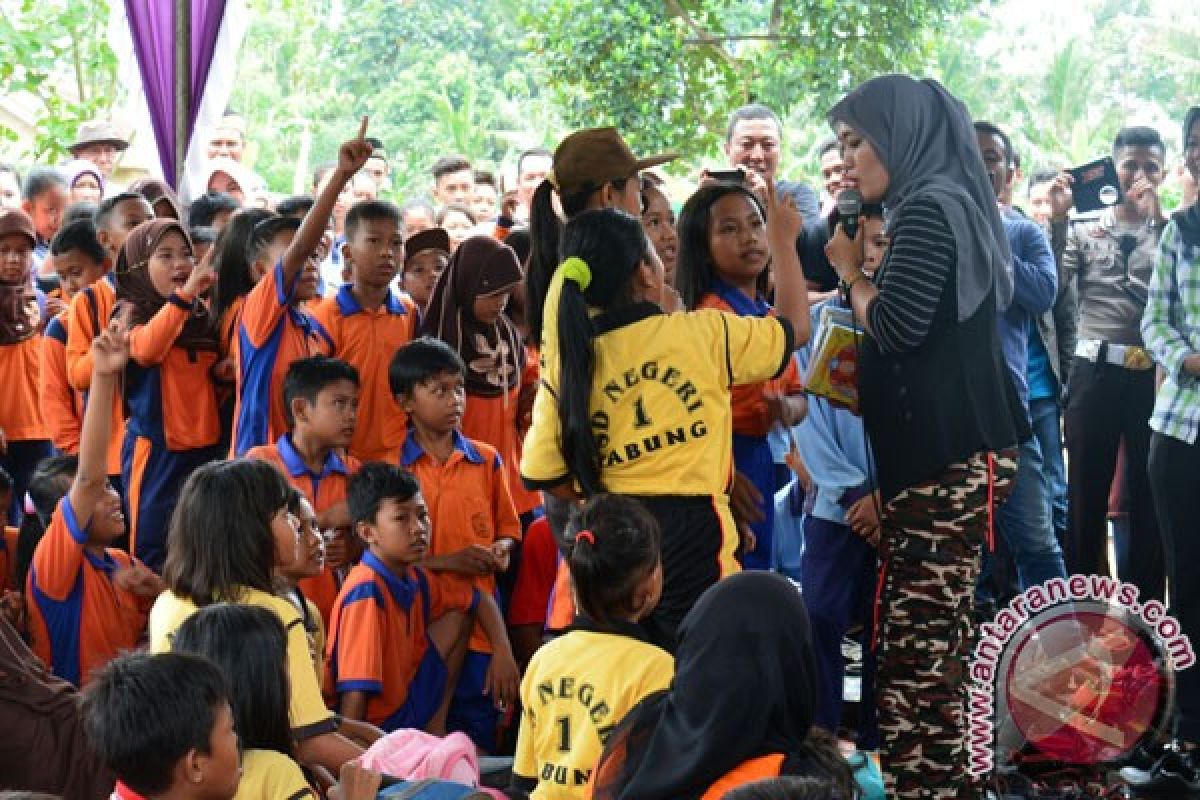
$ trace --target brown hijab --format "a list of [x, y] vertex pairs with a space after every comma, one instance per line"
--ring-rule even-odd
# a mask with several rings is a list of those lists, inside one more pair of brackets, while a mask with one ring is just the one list
[[[149, 275], [147, 262], [164, 236], [173, 231], [182, 235], [190, 248], [191, 242], [185, 229], [176, 219], [162, 218], [144, 222], [131, 231], [118, 256], [115, 269], [117, 297], [120, 302], [129, 304], [133, 308], [132, 325], [145, 325], [168, 300], [157, 291]], [[209, 309], [209, 298], [201, 297], [197, 301], [176, 342], [176, 346], [200, 350], [217, 350], [218, 337]]]
[[156, 215], [161, 217], [155, 207], [159, 201], [166, 201], [171, 208], [173, 218], [177, 220], [183, 220], [177, 195], [171, 187], [163, 181], [157, 179], [147, 178], [136, 181], [130, 185], [129, 190], [142, 195], [150, 204]]
[[498, 396], [515, 388], [520, 380], [524, 351], [518, 331], [506, 313], [502, 313], [495, 324], [485, 325], [474, 316], [474, 303], [476, 298], [514, 289], [524, 276], [516, 255], [511, 248], [489, 236], [472, 236], [462, 243], [437, 281], [423, 324], [423, 332], [441, 339], [459, 352], [466, 366], [465, 388], [469, 394], [480, 396]]

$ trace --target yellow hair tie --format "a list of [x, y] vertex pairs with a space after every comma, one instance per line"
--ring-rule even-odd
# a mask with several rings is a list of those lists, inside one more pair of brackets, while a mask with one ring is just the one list
[[553, 169], [550, 169], [546, 174], [544, 179], [550, 183], [553, 188], [554, 188], [557, 192], [559, 188], [556, 176]]
[[561, 264], [559, 268], [562, 273], [565, 280], [570, 280], [576, 283], [579, 287], [581, 291], [585, 291], [591, 283], [592, 275], [590, 268], [584, 260], [578, 257], [572, 257], [567, 259]]

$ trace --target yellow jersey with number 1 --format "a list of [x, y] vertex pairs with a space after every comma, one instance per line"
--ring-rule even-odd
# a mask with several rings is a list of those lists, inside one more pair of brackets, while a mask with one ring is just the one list
[[[776, 378], [791, 362], [794, 336], [787, 319], [748, 317], [712, 310], [665, 314], [654, 304], [642, 303], [593, 316], [595, 357], [589, 413], [600, 459], [602, 482], [608, 492], [631, 495], [712, 497], [727, 538], [721, 549], [722, 575], [736, 571], [734, 524], [726, 496], [732, 475], [732, 387]], [[561, 423], [558, 412], [559, 372], [556, 336], [543, 339], [548, 348], [521, 463], [521, 476], [532, 488], [549, 488], [571, 478], [561, 450]]]
[[534, 800], [582, 800], [592, 771], [612, 730], [636, 704], [649, 694], [668, 688], [673, 677], [674, 661], [666, 651], [630, 635], [576, 629], [540, 648], [531, 660], [521, 685], [522, 714], [513, 769], [515, 776], [538, 781], [530, 796]]

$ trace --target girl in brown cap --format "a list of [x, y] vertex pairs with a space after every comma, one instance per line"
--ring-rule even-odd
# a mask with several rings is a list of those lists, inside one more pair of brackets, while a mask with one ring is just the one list
[[[567, 221], [589, 209], [615, 208], [636, 216], [643, 211], [639, 174], [641, 170], [660, 165], [677, 158], [675, 153], [638, 159], [614, 127], [578, 130], [565, 138], [554, 152], [551, 170], [534, 193], [530, 208], [531, 249], [526, 269], [525, 294], [525, 318], [530, 346], [538, 349], [542, 363], [556, 354], [556, 320], [561, 281], [554, 276], [560, 259], [560, 243], [564, 222], [553, 208], [555, 195]], [[564, 545], [562, 533], [566, 527], [568, 507], [548, 493], [543, 493], [546, 511], [560, 546]]]
[[710, 310], [665, 314], [667, 292], [661, 263], [636, 218], [614, 209], [581, 212], [566, 225], [555, 324], [555, 348], [544, 348], [541, 381], [520, 468], [525, 483], [570, 504], [603, 491], [638, 496], [662, 526], [663, 591], [659, 607], [643, 624], [654, 642], [671, 649], [679, 622], [707, 587], [739, 569], [734, 556], [739, 538], [728, 498], [732, 467], [732, 428], [731, 387], [776, 378], [791, 362], [795, 344], [807, 342], [811, 325], [804, 281], [793, 246], [801, 222], [792, 202], [777, 199], [772, 186], [767, 218], [768, 239], [775, 257], [777, 317], [742, 316]]
[[210, 262], [194, 263], [191, 239], [176, 219], [155, 219], [138, 226], [129, 234], [116, 263], [117, 300], [132, 307], [130, 339], [131, 355], [125, 378], [125, 395], [129, 416], [122, 452], [122, 476], [129, 495], [131, 549], [147, 566], [160, 571], [164, 560], [167, 528], [182, 483], [196, 467], [220, 457], [220, 428], [215, 388], [210, 372], [217, 360], [217, 331], [209, 309], [209, 292], [216, 278]]

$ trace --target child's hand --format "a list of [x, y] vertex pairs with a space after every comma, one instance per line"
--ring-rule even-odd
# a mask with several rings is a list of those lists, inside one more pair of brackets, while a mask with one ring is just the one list
[[380, 788], [382, 777], [380, 773], [362, 767], [351, 761], [343, 763], [340, 772], [340, 782], [330, 790], [329, 797], [338, 800], [375, 800]]
[[194, 300], [202, 296], [215, 284], [217, 276], [212, 263], [212, 257], [213, 249], [210, 249], [199, 263], [195, 264], [181, 291], [188, 298]]
[[878, 490], [861, 498], [853, 504], [847, 511], [846, 520], [854, 532], [873, 546], [877, 546], [881, 532], [881, 521], [879, 516], [880, 498]]
[[0, 598], [0, 617], [4, 617], [18, 631], [23, 631], [25, 627], [25, 610], [24, 597], [20, 592], [12, 590], [6, 590]]
[[317, 527], [323, 530], [340, 528], [353, 529], [353, 522], [349, 510], [347, 501], [341, 501], [329, 507], [317, 515]]
[[348, 565], [350, 561], [349, 528], [343, 527], [334, 529], [325, 529], [321, 532], [324, 540], [325, 566], [330, 569], [340, 569]]
[[503, 652], [498, 651], [494, 653], [486, 675], [484, 694], [491, 697], [497, 709], [502, 711], [515, 704], [519, 695], [520, 673], [510, 650]]
[[479, 545], [472, 545], [445, 557], [443, 568], [448, 571], [470, 576], [487, 575], [495, 571], [497, 565], [495, 556], [490, 548]]
[[751, 479], [741, 472], [736, 471], [730, 493], [730, 505], [735, 518], [739, 524], [751, 525], [762, 521], [766, 518], [762, 509], [764, 500], [761, 493]]
[[133, 309], [131, 305], [124, 305], [111, 320], [106, 328], [92, 342], [93, 371], [98, 375], [118, 375], [123, 371], [129, 359], [129, 330]]
[[46, 297], [45, 312], [43, 322], [48, 322], [56, 317], [66, 309], [67, 305], [60, 297]]
[[503, 538], [493, 542], [490, 548], [495, 560], [495, 569], [499, 572], [506, 572], [509, 568], [511, 561], [511, 553], [515, 546], [514, 540], [510, 538]]
[[233, 384], [236, 382], [236, 363], [234, 357], [227, 357], [215, 363], [210, 372], [212, 379], [218, 383]]
[[352, 176], [362, 169], [372, 154], [373, 148], [365, 139], [368, 126], [368, 117], [364, 116], [361, 122], [360, 129], [356, 138], [343, 143], [339, 149], [338, 158], [338, 168], [347, 177]]
[[768, 241], [773, 253], [790, 248], [794, 249], [803, 225], [803, 218], [798, 209], [794, 199], [789, 195], [779, 196], [775, 182], [767, 182], [767, 210], [766, 226]]
[[776, 421], [786, 428], [790, 428], [800, 420], [792, 420], [792, 406], [787, 395], [771, 389], [767, 389], [762, 392], [763, 402], [767, 404], [767, 420], [772, 426]]
[[118, 570], [113, 573], [113, 583], [118, 587], [139, 597], [152, 598], [156, 597], [166, 589], [165, 584], [159, 576], [142, 564], [134, 564]]

